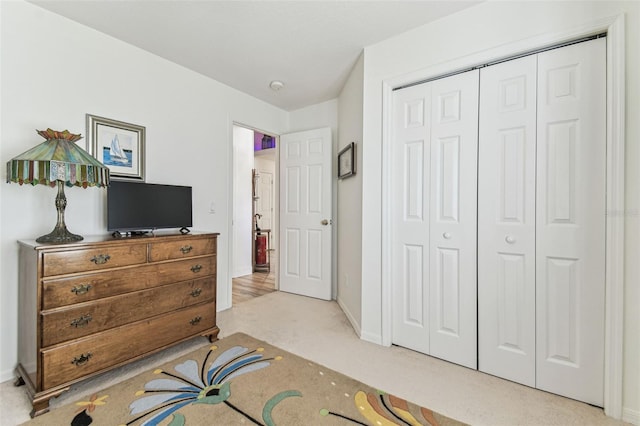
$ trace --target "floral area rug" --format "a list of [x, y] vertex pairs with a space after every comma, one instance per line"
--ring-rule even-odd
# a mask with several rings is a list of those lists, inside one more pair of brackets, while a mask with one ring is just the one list
[[294, 426], [319, 425], [443, 425], [463, 425], [457, 421], [366, 385], [353, 379], [241, 333], [237, 333], [165, 364], [154, 370], [146, 372], [75, 402], [58, 408], [24, 424], [29, 426], [42, 425], [166, 425], [170, 426], [193, 425], [290, 425]]

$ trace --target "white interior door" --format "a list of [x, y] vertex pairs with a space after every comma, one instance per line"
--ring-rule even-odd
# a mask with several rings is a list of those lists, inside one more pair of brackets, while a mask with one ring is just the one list
[[330, 128], [323, 128], [302, 132], [288, 134], [280, 136], [280, 235], [279, 278], [280, 290], [327, 300], [331, 300], [331, 247], [332, 243], [331, 220], [332, 144]]
[[273, 231], [273, 224], [272, 220], [273, 216], [273, 174], [269, 171], [258, 169], [257, 190], [258, 197], [257, 203], [256, 213], [261, 216], [258, 220], [259, 227], [262, 229], [268, 229]]
[[472, 71], [443, 79], [399, 90], [394, 93], [394, 144], [392, 152], [392, 262], [392, 275], [396, 278], [393, 294], [393, 343], [407, 347], [476, 369], [476, 196], [478, 85], [478, 71]]
[[605, 263], [606, 165], [606, 41], [602, 38], [542, 53], [538, 57], [538, 115], [536, 256], [537, 362], [537, 387], [599, 406], [603, 405]]
[[526, 57], [483, 68], [480, 72], [480, 106], [478, 196], [478, 334], [479, 370], [530, 386], [535, 388], [535, 243], [536, 133], [537, 55]]

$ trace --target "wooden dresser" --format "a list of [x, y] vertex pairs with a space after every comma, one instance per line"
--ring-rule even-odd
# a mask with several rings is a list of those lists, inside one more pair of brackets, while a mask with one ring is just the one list
[[118, 239], [110, 237], [88, 238], [78, 243], [58, 245], [41, 245], [33, 241], [20, 241], [19, 294], [19, 322], [17, 384], [25, 383], [33, 406], [32, 417], [48, 411], [49, 399], [69, 389], [71, 384], [158, 351], [176, 343], [201, 335], [208, 336], [212, 342], [220, 331], [216, 325], [216, 265], [217, 233], [195, 234], [158, 234], [151, 236]]

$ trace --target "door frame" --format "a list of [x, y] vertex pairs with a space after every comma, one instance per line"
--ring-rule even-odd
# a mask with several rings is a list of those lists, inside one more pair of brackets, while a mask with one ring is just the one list
[[391, 261], [391, 213], [390, 206], [391, 173], [389, 160], [391, 151], [393, 118], [392, 95], [393, 90], [400, 87], [509, 57], [607, 31], [606, 85], [607, 89], [606, 138], [606, 192], [606, 267], [605, 284], [604, 407], [605, 414], [617, 419], [622, 418], [623, 362], [624, 279], [624, 194], [625, 161], [624, 157], [625, 143], [625, 18], [623, 13], [554, 33], [546, 34], [486, 50], [464, 57], [383, 81], [382, 112], [382, 275], [381, 285], [382, 313], [382, 345], [389, 346], [392, 342], [391, 294], [392, 290]]
[[[253, 131], [275, 136], [276, 141], [275, 166], [275, 174], [274, 179], [279, 179], [279, 161], [280, 133], [267, 130], [263, 130], [236, 120], [230, 119], [228, 131], [228, 164], [231, 164], [227, 188], [228, 193], [227, 200], [227, 258], [227, 269], [228, 273], [226, 281], [218, 280], [218, 293], [221, 297], [218, 298], [218, 311], [220, 311], [232, 308], [233, 264], [233, 256], [234, 250], [233, 239], [234, 183], [234, 165], [233, 128], [235, 126], [242, 127]], [[275, 207], [279, 206], [279, 190], [278, 185], [274, 184], [274, 189]], [[275, 289], [278, 290], [279, 286], [279, 268], [275, 269]], [[279, 231], [279, 213], [273, 219], [274, 228]]]

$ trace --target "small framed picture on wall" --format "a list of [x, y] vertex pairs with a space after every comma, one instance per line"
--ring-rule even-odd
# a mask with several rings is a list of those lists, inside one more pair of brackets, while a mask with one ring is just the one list
[[87, 113], [86, 118], [89, 152], [99, 161], [109, 168], [111, 177], [115, 179], [140, 181], [145, 182], [145, 127], [138, 125], [93, 115]]
[[356, 172], [355, 142], [351, 142], [344, 148], [339, 152], [338, 157], [338, 178], [343, 179], [354, 175]]

